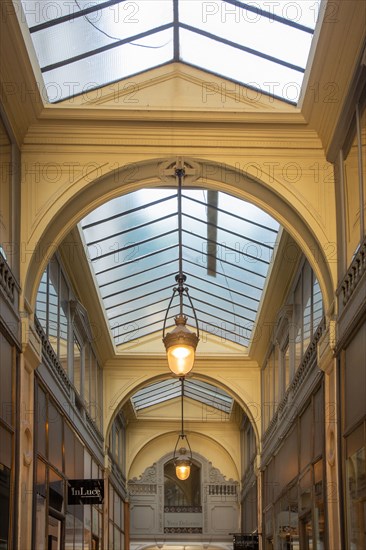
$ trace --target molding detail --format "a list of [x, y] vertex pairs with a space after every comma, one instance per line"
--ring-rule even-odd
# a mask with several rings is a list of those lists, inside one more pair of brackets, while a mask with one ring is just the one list
[[357, 287], [362, 277], [366, 272], [366, 236], [364, 240], [361, 244], [358, 251], [353, 260], [346, 274], [337, 291], [337, 293], [342, 295], [343, 306], [346, 306]]

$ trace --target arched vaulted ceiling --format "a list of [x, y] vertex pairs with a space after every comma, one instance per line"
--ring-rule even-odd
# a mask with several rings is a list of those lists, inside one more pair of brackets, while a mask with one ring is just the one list
[[[113, 199], [95, 210], [80, 222], [80, 227], [95, 279], [106, 313], [111, 333], [116, 347], [161, 331], [178, 270], [178, 232], [177, 189], [141, 189], [141, 190]], [[196, 311], [200, 331], [213, 334], [223, 342], [228, 341], [248, 348], [270, 266], [280, 224], [267, 214], [252, 204], [224, 193], [202, 189], [184, 189], [182, 197], [182, 246], [183, 270], [187, 277], [186, 283]], [[178, 313], [179, 302], [175, 299], [169, 312], [167, 326], [174, 326], [174, 318]], [[190, 325], [195, 326], [194, 312], [185, 298], [184, 310]]]

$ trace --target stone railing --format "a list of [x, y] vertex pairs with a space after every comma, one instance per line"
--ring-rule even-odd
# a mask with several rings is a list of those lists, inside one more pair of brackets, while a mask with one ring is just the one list
[[238, 490], [238, 484], [209, 484], [207, 487], [207, 491], [208, 495], [213, 496], [237, 496]]
[[361, 244], [351, 264], [348, 269], [346, 274], [338, 289], [338, 294], [342, 294], [342, 299], [344, 307], [348, 303], [359, 282], [366, 271], [366, 237]]
[[147, 495], [156, 494], [157, 492], [157, 488], [156, 484], [139, 483], [135, 483], [131, 482], [128, 485], [128, 491], [130, 495]]
[[16, 280], [11, 271], [10, 268], [0, 252], [0, 285], [6, 295], [13, 304], [14, 302], [14, 291], [17, 285]]
[[58, 359], [57, 355], [53, 349], [40, 323], [35, 316], [34, 320], [36, 331], [41, 340], [43, 353], [47, 362], [50, 366], [57, 377], [58, 381], [62, 384], [64, 390], [70, 395], [71, 391], [72, 384]]

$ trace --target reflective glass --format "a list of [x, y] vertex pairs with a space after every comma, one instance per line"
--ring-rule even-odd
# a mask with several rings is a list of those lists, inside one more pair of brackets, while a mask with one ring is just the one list
[[[38, 58], [41, 68], [61, 61], [70, 59], [74, 57], [140, 34], [155, 28], [172, 22], [172, 11], [164, 0], [149, 2], [134, 1], [108, 7], [86, 15], [82, 17], [40, 30], [32, 35], [35, 48], [38, 53]], [[93, 5], [89, 2], [88, 8]], [[79, 40], [81, 35], [84, 40]]]
[[[81, 224], [100, 290], [116, 346], [161, 330], [174, 287], [178, 264], [177, 202], [175, 193], [167, 189], [149, 189], [123, 196], [104, 205], [87, 216]], [[221, 193], [214, 196], [204, 189], [184, 190], [182, 205], [182, 240], [183, 270], [187, 277], [187, 286], [196, 311], [200, 330], [210, 332], [224, 340], [231, 340], [247, 347], [261, 297], [279, 226], [272, 218], [256, 207], [234, 197]], [[167, 328], [174, 326], [174, 317], [178, 312], [179, 300], [176, 296], [168, 313]], [[187, 297], [183, 298], [183, 308], [191, 327], [195, 326], [194, 313]], [[162, 215], [171, 217], [162, 220]], [[125, 233], [121, 236], [116, 234], [121, 231]], [[123, 240], [127, 234], [128, 241]]]
[[[34, 0], [21, 0], [23, 13], [19, 14], [31, 29], [31, 36], [40, 66], [48, 68], [44, 74], [45, 94], [50, 102], [56, 102], [175, 60], [173, 54], [173, 24], [180, 30], [175, 36], [181, 42], [175, 45], [177, 51], [181, 51], [179, 60], [231, 79], [296, 103], [303, 75], [286, 69], [274, 61], [268, 61], [216, 42], [219, 38], [305, 68], [315, 25], [318, 18], [320, 0], [299, 0], [287, 3], [262, 1], [254, 2], [207, 2], [203, 0], [141, 0], [92, 3], [87, 0], [42, 2]], [[70, 63], [71, 59], [94, 51], [99, 48], [110, 48], [104, 53], [92, 53], [86, 58]], [[67, 63], [64, 67], [50, 70], [52, 63]], [[198, 32], [211, 34], [214, 39], [199, 37]], [[177, 7], [178, 21], [173, 21], [173, 6]], [[194, 34], [184, 29], [184, 24], [195, 29]], [[147, 32], [152, 34], [139, 39], [133, 38]], [[127, 41], [124, 45], [114, 46], [121, 40]], [[172, 25], [166, 30], [157, 30], [167, 25]]]
[[[303, 78], [302, 73], [270, 61], [226, 45], [184, 29], [180, 29], [180, 44], [182, 61], [202, 69], [240, 83], [255, 89], [249, 97], [253, 99], [259, 99], [262, 93], [281, 98], [291, 102], [296, 103], [299, 97]], [[206, 51], [211, 51], [208, 57]]]
[[171, 61], [173, 57], [173, 29], [169, 29], [108, 50], [90, 57], [48, 71], [43, 73], [46, 94], [51, 103], [57, 102], [69, 97], [75, 96], [117, 81]]
[[[216, 36], [289, 63], [305, 68], [307, 58], [312, 38], [312, 34], [307, 33], [262, 16], [237, 6], [221, 3], [221, 8], [213, 10], [205, 3], [190, 1], [180, 3], [179, 17], [181, 22]], [[287, 46], [291, 43], [292, 47]]]
[[[176, 398], [181, 396], [181, 384], [179, 380], [167, 380], [149, 385], [135, 393], [131, 399], [135, 410], [140, 410], [149, 406], [152, 406], [165, 401]], [[233, 404], [233, 399], [223, 390], [205, 382], [190, 379], [185, 381], [184, 392], [184, 396], [210, 405], [223, 411], [230, 412]]]

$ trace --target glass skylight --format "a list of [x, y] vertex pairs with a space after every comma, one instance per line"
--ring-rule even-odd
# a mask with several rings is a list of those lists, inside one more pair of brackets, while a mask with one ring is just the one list
[[[178, 268], [178, 242], [177, 191], [170, 189], [143, 189], [108, 202], [84, 218], [81, 223], [90, 261], [99, 288], [116, 346], [162, 331], [165, 314], [171, 297]], [[253, 205], [224, 193], [201, 189], [189, 190], [184, 189], [182, 194], [183, 270], [187, 277], [186, 283], [196, 310], [200, 330], [214, 335], [223, 342], [228, 341], [244, 346], [248, 345], [271, 260], [279, 226], [275, 220]], [[173, 326], [178, 307], [178, 300], [171, 308], [167, 326]], [[194, 323], [193, 313], [188, 303], [184, 307], [190, 325]]]
[[49, 102], [57, 102], [132, 76], [152, 68], [172, 62], [183, 62], [294, 104], [298, 100], [319, 10], [320, 0], [298, 0], [291, 2], [220, 0], [116, 0], [102, 1], [78, 0], [43, 2], [36, 0], [21, 0], [25, 19], [28, 25], [43, 76]]
[[[186, 379], [184, 383], [184, 396], [219, 410], [229, 415], [233, 406], [233, 400], [225, 391], [206, 382], [190, 379]], [[132, 396], [131, 401], [135, 411], [137, 412], [148, 407], [162, 403], [172, 399], [181, 397], [181, 382], [177, 379], [171, 379], [151, 384], [140, 390]]]

